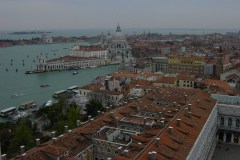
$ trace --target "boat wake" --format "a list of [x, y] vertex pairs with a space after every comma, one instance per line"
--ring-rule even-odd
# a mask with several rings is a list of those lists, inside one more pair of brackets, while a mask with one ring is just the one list
[[22, 93], [16, 93], [12, 95], [11, 98], [15, 98], [20, 96], [24, 96], [23, 95]]

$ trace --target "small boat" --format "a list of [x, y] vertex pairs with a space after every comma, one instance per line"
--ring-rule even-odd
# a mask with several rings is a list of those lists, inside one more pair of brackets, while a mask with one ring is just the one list
[[47, 87], [51, 85], [48, 84], [44, 84], [46, 85], [40, 85], [40, 87]]
[[30, 71], [26, 71], [25, 74], [32, 74], [34, 72]]
[[48, 100], [45, 105], [45, 107], [51, 107], [53, 103], [53, 101], [52, 100]]
[[18, 72], [18, 69], [16, 69], [16, 72]]
[[52, 49], [52, 51], [57, 51], [57, 49]]
[[79, 73], [76, 71], [72, 73], [74, 74], [72, 75], [75, 75]]

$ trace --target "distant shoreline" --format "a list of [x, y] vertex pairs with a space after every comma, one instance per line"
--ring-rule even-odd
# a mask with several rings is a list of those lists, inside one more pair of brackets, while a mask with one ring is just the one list
[[24, 31], [22, 32], [12, 32], [8, 34], [11, 35], [20, 35], [33, 34], [41, 34], [48, 33], [48, 34], [53, 32], [45, 31], [47, 32], [41, 31]]

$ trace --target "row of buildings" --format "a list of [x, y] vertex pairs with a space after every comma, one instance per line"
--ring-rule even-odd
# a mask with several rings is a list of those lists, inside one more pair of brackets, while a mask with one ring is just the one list
[[227, 55], [221, 55], [214, 57], [217, 58], [221, 56], [221, 59], [213, 62], [208, 60], [208, 57], [204, 55], [184, 54], [170, 54], [166, 57], [153, 57], [152, 59], [151, 66], [151, 70], [154, 72], [173, 73], [185, 74], [201, 76], [207, 75], [211, 75], [220, 78], [220, 75], [229, 68], [230, 63], [227, 59]]
[[37, 65], [37, 69], [36, 71], [40, 72], [47, 71], [51, 71], [67, 69], [76, 68], [95, 67], [110, 64], [120, 64], [120, 68], [128, 68], [134, 65], [134, 58], [132, 57], [131, 48], [128, 44], [126, 39], [120, 28], [119, 23], [116, 30], [116, 31], [112, 36], [109, 34], [106, 36], [102, 35], [100, 44], [95, 44], [88, 46], [82, 46], [80, 45], [74, 46], [68, 55], [53, 59], [48, 60], [47, 61], [45, 57], [39, 57]]
[[[176, 159], [202, 160], [209, 159], [214, 155], [214, 151], [216, 144], [220, 141], [224, 143], [239, 144], [240, 135], [238, 134], [240, 130], [239, 126], [240, 118], [239, 114], [240, 110], [239, 104], [240, 100], [237, 96], [228, 96], [229, 89], [224, 81], [214, 80], [202, 81], [207, 88], [199, 89], [195, 88], [197, 80], [190, 76], [180, 75], [176, 76], [166, 75], [162, 76], [152, 73], [136, 73], [124, 71], [118, 71], [105, 76], [97, 77], [94, 83], [79, 88], [79, 95], [89, 100], [96, 99], [102, 102], [106, 109], [106, 112], [98, 112], [98, 116], [93, 118], [89, 114], [86, 122], [75, 121], [77, 128], [70, 129], [65, 125], [65, 133], [58, 136], [53, 130], [51, 140], [42, 144], [40, 139], [36, 139], [36, 147], [26, 152], [24, 146], [20, 146], [22, 153], [14, 158], [19, 159], [40, 160], [44, 159], [81, 160], [124, 160], [137, 159], [141, 160]], [[3, 154], [3, 159], [7, 156]]]

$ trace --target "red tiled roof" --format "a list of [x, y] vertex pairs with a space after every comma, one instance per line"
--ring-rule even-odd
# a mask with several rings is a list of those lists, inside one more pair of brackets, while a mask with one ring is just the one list
[[171, 84], [175, 84], [177, 79], [176, 77], [160, 77], [159, 79], [154, 82], [156, 83], [160, 83]]

